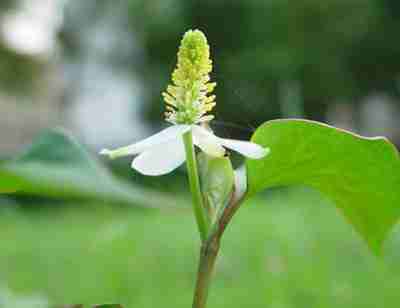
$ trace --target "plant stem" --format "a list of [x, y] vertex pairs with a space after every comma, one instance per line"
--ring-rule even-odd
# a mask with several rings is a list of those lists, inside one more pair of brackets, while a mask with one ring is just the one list
[[208, 293], [214, 271], [215, 264], [219, 250], [219, 241], [214, 240], [211, 242], [207, 241], [202, 245], [200, 253], [200, 259], [195, 292], [193, 302], [193, 308], [205, 308], [208, 296]]
[[220, 247], [221, 238], [227, 226], [240, 206], [243, 199], [243, 195], [239, 195], [233, 194], [229, 204], [224, 209], [214, 225], [206, 241], [204, 241], [201, 248], [199, 265], [195, 290], [192, 308], [205, 308], [207, 300], [215, 264]]
[[186, 154], [186, 161], [187, 165], [188, 175], [192, 198], [192, 202], [195, 216], [202, 242], [206, 241], [208, 234], [210, 221], [208, 216], [206, 213], [201, 192], [196, 158], [194, 149], [193, 144], [192, 132], [188, 130], [183, 136]]

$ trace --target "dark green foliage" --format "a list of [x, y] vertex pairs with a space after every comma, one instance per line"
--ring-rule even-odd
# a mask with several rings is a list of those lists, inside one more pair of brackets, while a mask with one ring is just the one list
[[[151, 89], [152, 104], [147, 108], [154, 120], [158, 119], [164, 107], [159, 96], [176, 61], [176, 50], [181, 33], [189, 28], [199, 28], [205, 32], [210, 42], [217, 88], [217, 119], [244, 125], [256, 126], [268, 119], [282, 116], [281, 103], [281, 86], [290, 81], [299, 82], [301, 96], [304, 100], [306, 116], [316, 119], [324, 119], [329, 103], [339, 99], [356, 104], [363, 97], [375, 91], [384, 91], [398, 96], [396, 81], [400, 71], [400, 43], [397, 36], [400, 20], [397, 13], [395, 1], [359, 0], [255, 1], [169, 1], [170, 5], [161, 13], [155, 15], [152, 6], [141, 1], [131, 1], [135, 7], [132, 11], [132, 28], [138, 30], [148, 56], [143, 72]], [[154, 78], [155, 74], [160, 74], [160, 78]]]

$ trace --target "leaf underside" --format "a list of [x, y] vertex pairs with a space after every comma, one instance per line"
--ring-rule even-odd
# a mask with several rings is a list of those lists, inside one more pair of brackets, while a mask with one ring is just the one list
[[291, 120], [276, 120], [267, 122], [258, 128], [252, 138], [252, 142], [271, 148], [271, 153], [262, 160], [246, 160], [248, 187], [247, 198], [258, 192], [272, 187], [294, 185], [305, 185], [318, 190], [334, 201], [337, 207], [367, 242], [374, 253], [379, 254], [383, 242], [390, 230], [400, 217], [400, 163], [399, 154], [394, 145], [383, 137], [367, 138], [314, 121], [290, 119]]

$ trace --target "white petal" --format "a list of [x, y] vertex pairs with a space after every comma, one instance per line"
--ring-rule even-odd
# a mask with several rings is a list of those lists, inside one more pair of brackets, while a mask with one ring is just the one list
[[104, 149], [100, 151], [100, 154], [107, 155], [111, 158], [115, 158], [123, 156], [132, 155], [140, 153], [146, 150], [163, 143], [176, 139], [181, 139], [181, 136], [186, 132], [190, 130], [191, 126], [187, 125], [173, 125], [143, 140], [131, 145], [119, 148], [112, 150]]
[[155, 176], [162, 175], [166, 174], [172, 171], [181, 165], [185, 160], [185, 150], [182, 138], [178, 138], [178, 139], [156, 145], [145, 151], [135, 158], [132, 162], [132, 168], [136, 170], [145, 175]]
[[259, 145], [251, 142], [235, 140], [231, 139], [226, 139], [220, 138], [222, 145], [239, 153], [249, 158], [256, 159], [260, 159], [267, 155], [268, 154], [270, 150]]
[[195, 145], [199, 147], [202, 151], [211, 156], [221, 157], [226, 153], [221, 143], [220, 138], [216, 137], [213, 133], [202, 127], [197, 125], [192, 126], [193, 137], [193, 141]]

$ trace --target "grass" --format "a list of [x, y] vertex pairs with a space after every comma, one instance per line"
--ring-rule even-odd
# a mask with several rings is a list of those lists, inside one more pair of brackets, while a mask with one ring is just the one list
[[[0, 308], [40, 307], [21, 304], [20, 298], [42, 298], [50, 302], [59, 304], [76, 303], [91, 304], [111, 302], [125, 304], [124, 308], [171, 307], [190, 307], [192, 292], [197, 264], [198, 237], [191, 212], [184, 210], [177, 212], [146, 212], [102, 204], [58, 204], [51, 207], [34, 207], [19, 209], [3, 205], [0, 211]], [[223, 242], [223, 251], [218, 263], [216, 278], [211, 291], [209, 307], [269, 307], [273, 308], [398, 307], [399, 299], [400, 271], [398, 266], [400, 237], [396, 231], [385, 247], [386, 258], [378, 259], [371, 255], [365, 244], [329, 202], [316, 193], [300, 188], [288, 190], [275, 190], [259, 199], [250, 201], [241, 209], [228, 230]]]

